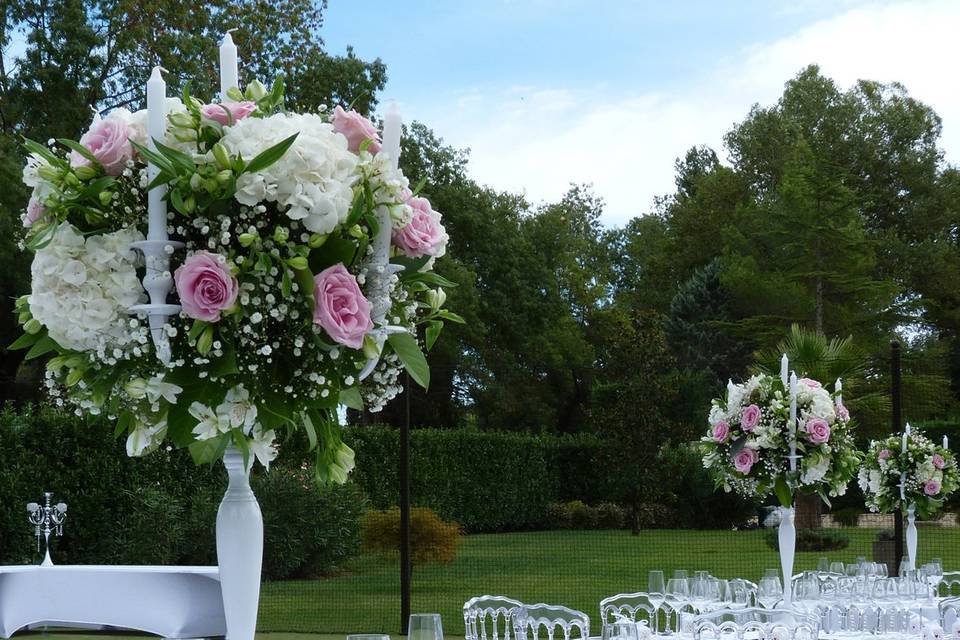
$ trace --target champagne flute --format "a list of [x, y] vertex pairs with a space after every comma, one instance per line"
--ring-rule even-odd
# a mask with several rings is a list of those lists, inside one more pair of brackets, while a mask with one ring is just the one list
[[665, 600], [665, 594], [666, 592], [663, 571], [657, 570], [653, 570], [648, 572], [648, 596], [655, 611], [661, 608]]

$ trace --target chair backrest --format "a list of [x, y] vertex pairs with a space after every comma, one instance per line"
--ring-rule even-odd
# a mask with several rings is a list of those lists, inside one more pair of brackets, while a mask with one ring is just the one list
[[949, 572], [944, 572], [942, 580], [939, 587], [940, 593], [945, 596], [956, 596], [960, 595], [960, 571], [951, 571]]
[[656, 618], [657, 609], [652, 603], [647, 593], [643, 592], [619, 594], [601, 600], [600, 605], [601, 625], [609, 625], [624, 617], [634, 621], [646, 621], [651, 624]]
[[530, 605], [524, 605], [519, 609], [514, 617], [514, 628], [516, 640], [540, 640], [541, 628], [546, 631], [546, 640], [559, 640], [557, 629], [561, 630], [563, 640], [588, 640], [590, 631], [590, 623], [589, 616], [583, 612], [562, 606], [541, 603]]
[[939, 606], [939, 611], [941, 626], [947, 633], [952, 633], [953, 624], [958, 620], [958, 614], [960, 614], [960, 597], [947, 597], [940, 601]]
[[723, 609], [697, 616], [693, 619], [692, 628], [694, 640], [732, 639], [743, 640], [746, 636], [758, 640], [816, 640], [820, 630], [820, 622], [818, 616], [785, 609], [766, 609], [748, 608], [746, 609]]
[[511, 636], [514, 616], [524, 605], [519, 601], [508, 597], [485, 595], [472, 598], [463, 605], [463, 612], [465, 628], [465, 640], [511, 640]]

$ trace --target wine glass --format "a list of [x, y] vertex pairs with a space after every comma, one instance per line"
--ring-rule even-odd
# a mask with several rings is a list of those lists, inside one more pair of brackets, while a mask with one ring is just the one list
[[943, 578], [943, 568], [939, 561], [935, 560], [924, 565], [924, 580], [930, 588], [931, 592], [930, 594], [931, 600], [938, 594], [938, 587]]
[[734, 579], [727, 582], [727, 592], [725, 600], [731, 609], [740, 609], [745, 608], [749, 605], [750, 595], [750, 590], [742, 580]]
[[689, 575], [687, 570], [674, 570], [673, 575], [673, 579], [680, 579], [687, 580], [689, 579]]
[[817, 571], [823, 573], [830, 571], [830, 563], [827, 557], [819, 557], [817, 565]]
[[765, 576], [761, 580], [758, 586], [757, 599], [764, 608], [771, 609], [783, 598], [783, 587], [779, 577], [774, 577]]
[[648, 596], [655, 611], [661, 608], [665, 600], [665, 594], [666, 592], [663, 571], [657, 570], [653, 570], [648, 572]]
[[845, 566], [843, 562], [835, 561], [830, 564], [829, 571], [832, 573], [838, 574], [845, 575]]
[[430, 613], [432, 614], [411, 614], [409, 619], [408, 636], [408, 640], [444, 640], [440, 614]]
[[[679, 624], [680, 612], [687, 603], [689, 599], [689, 584], [687, 579], [683, 578], [672, 578], [667, 581], [665, 597], [665, 603], [669, 608], [673, 610], [676, 618], [676, 630], [679, 631]], [[668, 619], [667, 632], [670, 633], [669, 617], [668, 613]]]
[[701, 577], [696, 577], [689, 581], [689, 602], [698, 614], [703, 611], [707, 598], [706, 579]]

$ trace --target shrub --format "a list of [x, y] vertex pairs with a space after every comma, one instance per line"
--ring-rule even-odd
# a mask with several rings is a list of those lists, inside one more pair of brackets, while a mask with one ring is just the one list
[[[637, 507], [635, 513], [637, 528], [642, 529], [662, 529], [677, 528], [680, 517], [675, 509], [671, 506], [658, 503], [640, 503]], [[628, 521], [630, 516], [628, 513]]]
[[[850, 543], [849, 537], [837, 529], [797, 529], [796, 534], [796, 551], [833, 551], [845, 549]], [[765, 541], [768, 546], [775, 551], [779, 551], [778, 530], [770, 530], [765, 535]]]
[[549, 504], [547, 512], [547, 523], [551, 528], [562, 529], [620, 529], [624, 527], [627, 520], [627, 511], [622, 507], [612, 503], [601, 503], [595, 507], [587, 505], [578, 500], [566, 502]]
[[831, 511], [831, 514], [834, 520], [839, 524], [846, 527], [853, 527], [857, 526], [860, 516], [863, 512], [863, 509], [859, 507], [845, 507]]
[[[447, 565], [455, 559], [457, 548], [462, 540], [460, 526], [455, 522], [445, 522], [431, 509], [424, 507], [412, 507], [410, 515], [410, 536], [411, 560], [416, 565], [434, 562]], [[400, 509], [392, 506], [389, 510], [370, 510], [362, 519], [362, 528], [363, 546], [365, 550], [384, 553], [395, 552], [400, 548]]]

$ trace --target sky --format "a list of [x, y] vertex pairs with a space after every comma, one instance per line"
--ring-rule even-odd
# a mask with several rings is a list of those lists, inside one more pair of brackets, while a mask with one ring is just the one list
[[406, 121], [417, 120], [429, 125], [449, 145], [470, 149], [469, 174], [494, 189], [524, 193], [533, 204], [558, 200], [572, 183], [589, 183], [606, 204], [602, 221], [612, 227], [651, 210], [655, 196], [672, 193], [674, 160], [695, 144], [709, 144], [724, 158], [722, 136], [756, 104], [772, 105], [782, 93], [784, 83], [812, 62], [846, 90], [860, 78], [904, 84], [912, 96], [932, 106], [943, 119], [942, 145], [948, 162], [960, 163], [960, 79], [955, 69], [960, 56], [960, 3], [955, 0], [804, 0], [796, 2], [725, 0], [626, 1], [622, 0], [329, 0], [322, 36], [330, 53], [342, 53], [349, 44], [362, 59], [382, 58], [389, 75], [381, 106], [395, 99]]

